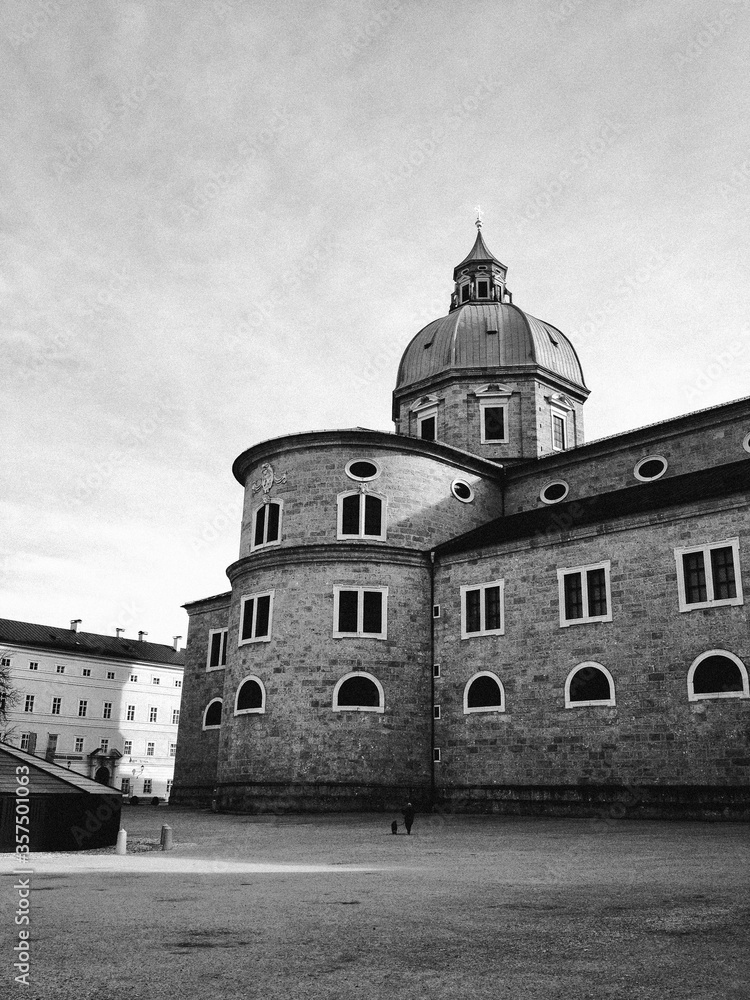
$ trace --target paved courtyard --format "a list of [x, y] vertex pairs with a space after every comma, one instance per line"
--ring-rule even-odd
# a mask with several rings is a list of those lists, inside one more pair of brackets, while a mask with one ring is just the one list
[[[156, 1000], [160, 998], [407, 998], [452, 998], [692, 1000], [746, 1000], [750, 995], [750, 831], [746, 825], [474, 817], [417, 816], [411, 837], [390, 835], [391, 815], [248, 817], [142, 806], [123, 810], [123, 825], [129, 833], [129, 853], [123, 858], [112, 851], [31, 857], [31, 988], [13, 987], [16, 900], [12, 855], [2, 855], [3, 976], [0, 994], [39, 1000]], [[175, 846], [171, 852], [154, 851], [163, 822], [172, 826]]]

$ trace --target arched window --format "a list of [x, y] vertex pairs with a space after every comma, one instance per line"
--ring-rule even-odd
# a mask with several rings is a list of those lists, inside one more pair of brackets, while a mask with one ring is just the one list
[[711, 650], [702, 654], [694, 660], [688, 672], [687, 682], [688, 688], [688, 697], [690, 701], [723, 698], [750, 698], [750, 690], [748, 684], [748, 674], [744, 664], [737, 656], [724, 650]]
[[203, 718], [203, 729], [217, 729], [221, 726], [222, 710], [222, 698], [214, 698], [206, 707]]
[[364, 493], [357, 491], [348, 491], [338, 495], [337, 537], [341, 539], [360, 538], [384, 540], [386, 536], [385, 513], [386, 506], [385, 497], [374, 493]]
[[615, 688], [612, 676], [608, 670], [599, 663], [591, 662], [586, 662], [578, 665], [569, 674], [565, 683], [565, 708], [593, 706], [615, 706]]
[[505, 712], [505, 698], [503, 684], [494, 673], [487, 671], [482, 671], [475, 674], [468, 682], [464, 690], [464, 714], [483, 712]]
[[283, 501], [267, 500], [254, 511], [253, 516], [251, 550], [264, 546], [279, 543], [281, 538], [281, 520]]
[[244, 714], [261, 714], [265, 712], [265, 688], [260, 678], [254, 675], [247, 675], [238, 686], [235, 699], [235, 715]]
[[371, 674], [358, 671], [344, 675], [337, 683], [334, 689], [332, 707], [334, 711], [351, 711], [384, 713], [384, 692], [381, 683]]

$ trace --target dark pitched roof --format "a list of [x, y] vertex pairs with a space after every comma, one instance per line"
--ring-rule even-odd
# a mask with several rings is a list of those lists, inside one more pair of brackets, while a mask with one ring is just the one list
[[18, 784], [15, 767], [19, 764], [27, 765], [30, 769], [30, 785], [32, 793], [60, 794], [85, 792], [96, 795], [111, 794], [120, 794], [120, 790], [97, 782], [78, 773], [4, 743], [0, 743], [0, 795], [15, 794]]
[[65, 652], [134, 661], [145, 661], [183, 667], [185, 660], [184, 650], [176, 651], [169, 645], [96, 634], [12, 620], [0, 619], [0, 643], [10, 643], [61, 652]]
[[750, 491], [750, 459], [717, 467], [658, 480], [651, 483], [639, 483], [616, 491], [564, 502], [495, 519], [483, 526], [448, 541], [437, 547], [436, 552], [442, 555], [483, 548], [489, 545], [549, 534], [560, 534], [587, 524], [606, 523], [616, 518], [646, 513], [650, 511], [744, 493]]

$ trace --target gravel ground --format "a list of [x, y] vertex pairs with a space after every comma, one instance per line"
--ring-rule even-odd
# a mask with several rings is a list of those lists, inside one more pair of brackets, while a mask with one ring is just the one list
[[[211, 997], [304, 1000], [359, 997], [608, 1000], [747, 1000], [750, 995], [750, 851], [747, 825], [473, 817], [417, 817], [411, 837], [390, 835], [391, 815], [248, 817], [166, 808], [125, 808], [122, 821], [129, 834], [128, 855], [116, 856], [113, 850], [31, 856], [31, 986], [13, 984], [14, 911], [17, 905], [12, 856], [1, 856], [4, 965], [0, 995], [41, 1000], [150, 1000]], [[162, 822], [172, 826], [175, 846], [169, 853], [158, 849]]]

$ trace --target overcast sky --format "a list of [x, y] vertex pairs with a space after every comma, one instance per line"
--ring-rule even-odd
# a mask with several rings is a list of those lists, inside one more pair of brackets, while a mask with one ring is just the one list
[[85, 631], [146, 630], [152, 642], [187, 633], [182, 603], [228, 589], [225, 567], [237, 557], [242, 490], [231, 475], [232, 460], [252, 443], [291, 432], [358, 425], [390, 431], [390, 397], [400, 354], [420, 327], [448, 311], [452, 270], [474, 243], [475, 205], [481, 204], [486, 244], [506, 265], [515, 304], [565, 330], [578, 349], [591, 396], [584, 411], [589, 440], [750, 394], [750, 100], [749, 96], [750, 2], [596, 0], [300, 2], [221, 0], [16, 0], [1, 5], [2, 142], [0, 312], [3, 369], [0, 616], [60, 626], [81, 617]]

